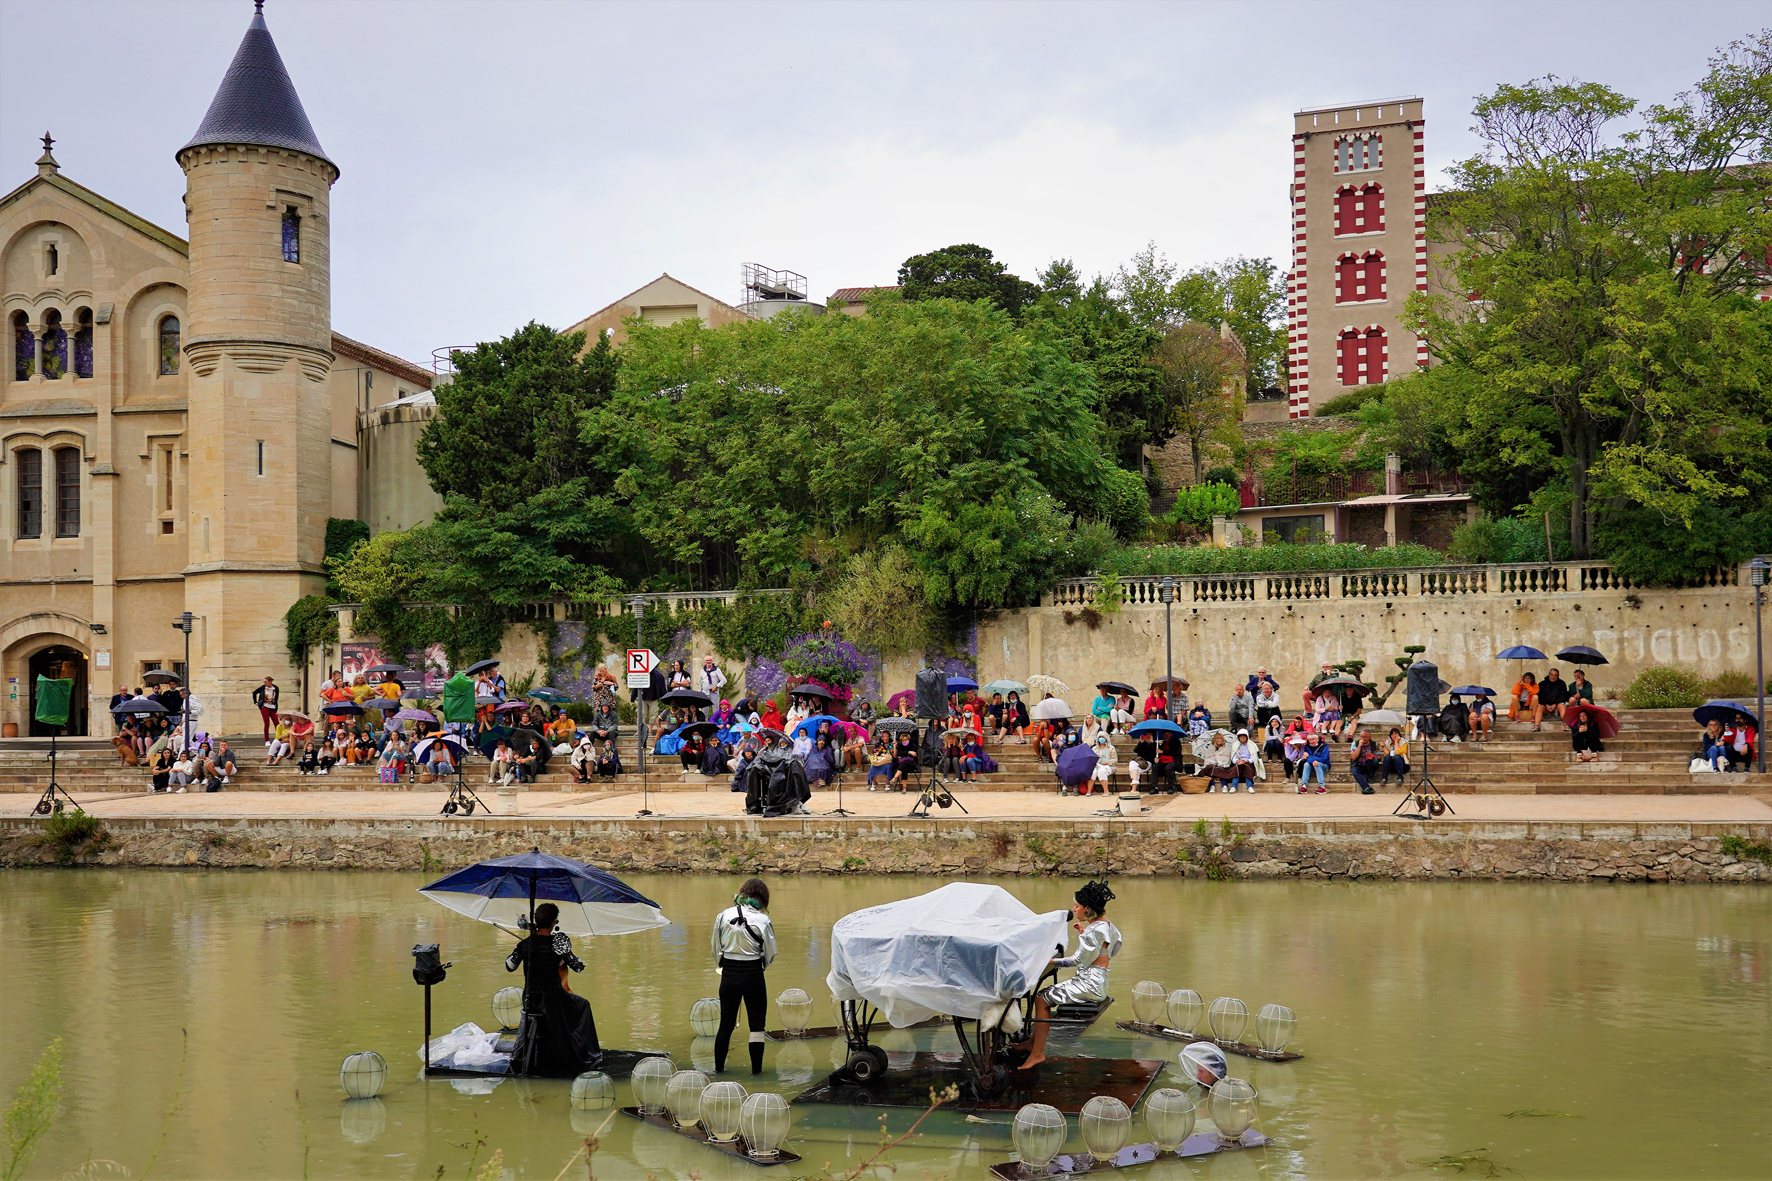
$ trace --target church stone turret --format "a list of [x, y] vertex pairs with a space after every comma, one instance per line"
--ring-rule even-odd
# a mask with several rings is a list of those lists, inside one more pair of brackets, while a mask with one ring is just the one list
[[329, 271], [329, 189], [340, 173], [318, 141], [262, 15], [258, 10], [197, 132], [176, 156], [187, 178], [186, 206], [189, 230], [189, 321], [183, 347], [187, 365], [190, 483], [185, 602], [200, 621], [193, 639], [192, 688], [202, 700], [226, 703], [226, 714], [209, 728], [238, 733], [256, 720], [248, 695], [264, 674], [288, 669], [283, 614], [296, 597], [324, 591], [324, 542], [331, 495], [328, 375], [333, 363]]

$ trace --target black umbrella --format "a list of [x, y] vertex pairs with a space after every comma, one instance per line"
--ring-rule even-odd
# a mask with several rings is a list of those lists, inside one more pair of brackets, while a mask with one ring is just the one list
[[1329, 690], [1339, 696], [1347, 696], [1362, 697], [1373, 692], [1369, 687], [1349, 677], [1342, 676], [1325, 679], [1315, 686], [1316, 691]]
[[674, 689], [658, 699], [663, 703], [710, 707], [715, 703], [708, 695], [687, 689]]
[[887, 734], [904, 733], [915, 733], [920, 728], [914, 719], [899, 717], [889, 717], [878, 721], [873, 726], [874, 731]]
[[323, 712], [330, 715], [360, 714], [364, 712], [364, 707], [348, 700], [340, 702], [331, 702], [323, 707]]
[[734, 706], [735, 712], [742, 714], [747, 714], [756, 710], [756, 698], [748, 696], [736, 702]]
[[1598, 665], [1610, 663], [1606, 657], [1594, 648], [1586, 646], [1571, 646], [1557, 652], [1557, 658], [1577, 664]]
[[812, 685], [803, 685], [791, 688], [787, 691], [793, 696], [809, 696], [827, 699], [833, 699], [835, 695], [823, 687]]
[[156, 669], [144, 673], [142, 679], [146, 684], [179, 683], [182, 679], [178, 674], [163, 670]]
[[1098, 689], [1128, 696], [1138, 696], [1138, 690], [1133, 686], [1123, 682], [1111, 681], [1105, 681], [1097, 684]]
[[364, 710], [389, 711], [397, 710], [402, 707], [397, 699], [381, 698], [371, 698], [362, 703]]
[[473, 675], [484, 670], [497, 667], [501, 661], [495, 659], [490, 659], [477, 662], [463, 670], [464, 675]]
[[501, 704], [500, 699], [495, 696], [476, 696], [475, 703], [476, 707], [490, 705], [495, 706]]
[[686, 739], [695, 736], [706, 738], [712, 737], [718, 732], [719, 728], [716, 724], [710, 721], [703, 721], [684, 724], [674, 731], [675, 736]]
[[145, 698], [134, 698], [120, 705], [112, 712], [134, 714], [165, 714], [169, 712], [165, 707], [158, 702]]

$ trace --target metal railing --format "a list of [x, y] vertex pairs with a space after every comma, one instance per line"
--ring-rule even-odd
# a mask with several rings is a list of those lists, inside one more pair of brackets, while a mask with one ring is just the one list
[[[618, 599], [539, 599], [524, 603], [522, 618], [530, 620], [587, 621], [629, 614], [631, 609], [625, 597]], [[747, 597], [792, 595], [790, 588], [764, 588], [766, 589], [692, 592], [644, 592], [649, 612], [667, 611], [678, 616], [699, 612], [716, 602], [732, 605]]]

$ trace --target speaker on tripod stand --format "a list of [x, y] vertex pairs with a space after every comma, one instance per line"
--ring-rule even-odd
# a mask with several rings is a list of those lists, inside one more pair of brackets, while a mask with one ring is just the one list
[[1421, 777], [1413, 788], [1408, 790], [1392, 815], [1402, 815], [1404, 808], [1413, 805], [1418, 813], [1409, 818], [1430, 819], [1453, 811], [1431, 778], [1429, 772], [1430, 736], [1438, 731], [1436, 723], [1441, 710], [1440, 695], [1448, 691], [1451, 686], [1439, 677], [1437, 665], [1424, 659], [1411, 664], [1406, 671], [1406, 707], [1409, 714], [1417, 718], [1421, 739]]

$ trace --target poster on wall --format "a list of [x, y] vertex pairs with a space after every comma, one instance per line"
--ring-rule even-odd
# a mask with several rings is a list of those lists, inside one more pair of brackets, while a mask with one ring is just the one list
[[[449, 659], [442, 643], [433, 643], [425, 648], [408, 650], [403, 663], [406, 668], [423, 673], [422, 690], [427, 697], [441, 696], [442, 685], [450, 675]], [[390, 663], [379, 644], [372, 642], [348, 642], [341, 645], [341, 673], [346, 684], [352, 683], [355, 677], [378, 664]], [[416, 686], [417, 678], [407, 674], [399, 678], [408, 689]]]
[[340, 672], [346, 685], [354, 683], [356, 677], [364, 674], [366, 669], [385, 662], [378, 643], [350, 642], [341, 645], [341, 661]]

